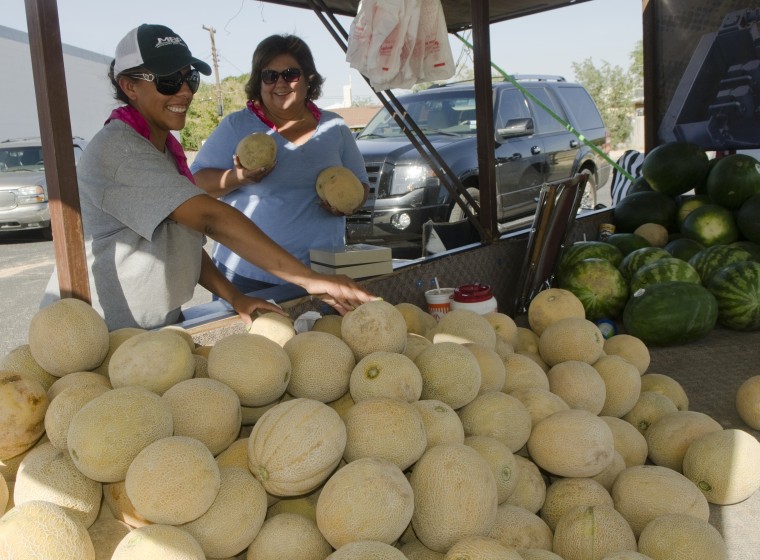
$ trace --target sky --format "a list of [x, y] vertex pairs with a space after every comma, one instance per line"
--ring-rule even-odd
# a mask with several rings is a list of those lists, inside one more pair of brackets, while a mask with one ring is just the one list
[[[292, 33], [304, 39], [312, 50], [318, 71], [326, 78], [322, 98], [316, 102], [323, 107], [339, 104], [343, 99], [345, 86], [350, 84], [353, 100], [372, 100], [374, 95], [362, 76], [347, 63], [343, 51], [315, 14], [309, 10], [282, 6], [255, 0], [106, 0], [57, 0], [62, 43], [113, 57], [117, 41], [130, 30], [142, 23], [158, 23], [169, 26], [184, 39], [196, 57], [212, 63], [211, 32], [207, 28], [213, 28], [220, 78], [249, 73], [252, 53], [259, 41], [274, 33]], [[492, 61], [511, 74], [543, 74], [560, 75], [573, 80], [572, 64], [591, 58], [596, 67], [605, 62], [627, 70], [631, 64], [630, 54], [642, 36], [641, 0], [594, 0], [571, 6], [495, 24], [490, 29]], [[4, 0], [0, 24], [22, 31], [27, 30], [24, 0]], [[451, 35], [450, 43], [455, 61], [460, 58], [461, 42]], [[348, 31], [352, 18], [339, 17], [340, 24]], [[213, 83], [213, 74], [205, 80]]]

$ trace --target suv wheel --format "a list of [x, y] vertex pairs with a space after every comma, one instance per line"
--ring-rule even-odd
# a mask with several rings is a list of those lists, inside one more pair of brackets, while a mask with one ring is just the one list
[[42, 238], [47, 241], [51, 241], [53, 240], [52, 227], [48, 226], [40, 230]]
[[[449, 222], [456, 222], [468, 219], [464, 211], [460, 205], [455, 202], [454, 201], [449, 218]], [[466, 190], [474, 200], [479, 204], [480, 201], [479, 190], [480, 189], [471, 187]], [[468, 208], [470, 208], [474, 213], [474, 210], [470, 204], [467, 204]], [[461, 197], [462, 202], [466, 202], [464, 198], [465, 197]]]

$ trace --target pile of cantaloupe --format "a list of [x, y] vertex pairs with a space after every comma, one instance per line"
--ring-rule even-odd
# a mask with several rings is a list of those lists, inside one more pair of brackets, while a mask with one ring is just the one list
[[[325, 316], [301, 334], [265, 315], [256, 319], [250, 332], [227, 335], [212, 346], [198, 346], [182, 328], [106, 330], [100, 317], [85, 303], [67, 298], [38, 312], [30, 324], [29, 341], [0, 360], [0, 513], [0, 558], [101, 559], [237, 559], [610, 560], [681, 558], [719, 560], [729, 558], [721, 533], [708, 522], [709, 504], [732, 504], [746, 499], [760, 488], [760, 443], [746, 431], [723, 428], [709, 416], [688, 409], [688, 397], [673, 377], [648, 371], [650, 355], [642, 341], [624, 334], [605, 339], [572, 293], [554, 288], [540, 292], [530, 304], [525, 328], [501, 312], [483, 316], [459, 308], [438, 321], [415, 305], [378, 300], [363, 305], [343, 317]], [[750, 426], [758, 427], [760, 382], [749, 379], [737, 397], [737, 408]]]

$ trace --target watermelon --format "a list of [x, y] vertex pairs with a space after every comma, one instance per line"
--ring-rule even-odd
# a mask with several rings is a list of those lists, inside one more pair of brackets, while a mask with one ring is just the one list
[[587, 258], [599, 258], [610, 261], [614, 266], [618, 266], [623, 257], [622, 252], [616, 247], [606, 242], [598, 241], [578, 241], [567, 247], [563, 250], [560, 256], [557, 272], [557, 276], [561, 277], [565, 271], [572, 267], [579, 262]]
[[752, 156], [745, 154], [731, 154], [718, 159], [709, 171], [706, 184], [708, 195], [715, 203], [731, 210], [736, 210], [750, 197], [760, 193], [760, 163]]
[[689, 196], [681, 196], [677, 202], [678, 206], [676, 214], [676, 222], [680, 225], [688, 214], [695, 209], [701, 206], [713, 203], [709, 196], [703, 195], [689, 195]]
[[628, 287], [622, 275], [614, 264], [607, 260], [600, 258], [587, 258], [578, 262], [568, 269], [559, 280], [558, 287], [569, 291], [576, 295], [583, 305], [587, 319], [593, 321], [603, 318], [614, 318], [619, 316], [622, 311], [628, 297]]
[[655, 247], [645, 247], [634, 251], [624, 257], [621, 263], [618, 267], [626, 281], [629, 282], [634, 273], [643, 266], [663, 258], [671, 257], [671, 254], [663, 248]]
[[660, 192], [648, 191], [631, 194], [623, 198], [613, 209], [613, 214], [616, 230], [622, 233], [634, 232], [640, 225], [648, 222], [660, 224], [670, 230], [675, 230], [677, 205], [673, 198]]
[[749, 261], [744, 261], [730, 264], [718, 270], [711, 278], [707, 287], [716, 298], [718, 305], [718, 322], [729, 329], [745, 331], [755, 331], [760, 330], [760, 263]]
[[624, 257], [631, 252], [637, 249], [651, 246], [648, 240], [639, 235], [632, 233], [614, 233], [607, 238], [606, 242], [616, 246], [622, 253]]
[[672, 197], [688, 192], [706, 181], [709, 164], [709, 159], [705, 151], [699, 146], [693, 143], [676, 141], [663, 144], [656, 147], [647, 154], [642, 165], [642, 175], [651, 187], [656, 191]]
[[708, 285], [712, 275], [720, 269], [727, 265], [736, 262], [749, 261], [753, 259], [750, 253], [740, 248], [727, 245], [715, 245], [717, 246], [708, 247], [694, 255], [688, 262], [693, 266], [700, 276], [704, 285]]
[[718, 302], [710, 291], [702, 285], [689, 282], [672, 281], [655, 284], [647, 288], [639, 290], [632, 295], [625, 306], [622, 317], [626, 333], [641, 339], [647, 346], [670, 346], [688, 343], [702, 338], [714, 328], [718, 315]]
[[626, 196], [637, 192], [652, 191], [654, 190], [647, 182], [643, 176], [639, 176], [633, 181], [626, 194]]
[[699, 274], [688, 262], [672, 257], [667, 257], [648, 264], [641, 267], [632, 275], [629, 286], [631, 294], [635, 292], [639, 289], [648, 287], [654, 284], [670, 281], [681, 281], [701, 284], [701, 280]]
[[696, 240], [707, 247], [718, 244], [729, 244], [739, 239], [739, 232], [735, 219], [731, 211], [721, 206], [713, 204], [708, 204], [696, 208], [685, 217], [680, 227], [681, 232], [687, 237]]
[[730, 244], [730, 246], [742, 249], [748, 252], [752, 256], [752, 260], [756, 262], [760, 262], [760, 244], [751, 241], [745, 240], [741, 240]]
[[665, 245], [664, 249], [670, 253], [674, 257], [688, 262], [696, 253], [705, 248], [702, 244], [695, 240], [684, 237], [680, 237], [671, 240]]
[[736, 213], [736, 221], [738, 229], [746, 239], [758, 244], [760, 244], [760, 194], [752, 196], [745, 201]]

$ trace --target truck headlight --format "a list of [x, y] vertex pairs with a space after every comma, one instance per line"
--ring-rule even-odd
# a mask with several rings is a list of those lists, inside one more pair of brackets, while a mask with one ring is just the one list
[[440, 185], [440, 181], [431, 168], [423, 165], [404, 165], [395, 167], [390, 187], [390, 195], [402, 195], [417, 189], [425, 187], [436, 187]]
[[41, 203], [47, 200], [46, 194], [43, 188], [38, 185], [34, 185], [36, 186], [22, 187], [17, 190], [17, 198], [18, 204], [24, 204]]

